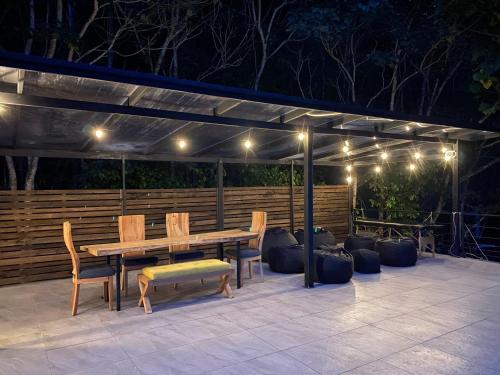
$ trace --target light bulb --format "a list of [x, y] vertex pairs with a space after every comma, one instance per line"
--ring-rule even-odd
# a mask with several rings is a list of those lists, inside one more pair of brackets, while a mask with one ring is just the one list
[[381, 155], [381, 157], [383, 160], [387, 160], [388, 156], [389, 156], [387, 152], [383, 152]]
[[418, 160], [422, 157], [421, 156], [420, 152], [415, 152], [414, 157], [417, 161]]
[[187, 143], [184, 139], [180, 139], [179, 141], [178, 139], [178, 147], [181, 149], [185, 149], [187, 145]]
[[446, 153], [448, 151], [447, 147], [443, 146], [441, 149], [442, 154], [443, 153]]
[[347, 176], [346, 181], [349, 185], [350, 184], [352, 183], [352, 177], [351, 176]]
[[374, 170], [376, 174], [377, 172], [377, 174], [381, 173], [382, 170], [380, 166], [375, 166]]
[[351, 172], [352, 170], [352, 165], [347, 165], [346, 167], [346, 171]]
[[411, 163], [408, 165], [408, 169], [411, 171], [414, 171], [416, 168], [415, 164]]
[[375, 146], [378, 150], [380, 147], [381, 146], [377, 143], [376, 142]]
[[350, 144], [348, 140], [345, 140], [344, 143], [345, 146], [349, 147]]
[[411, 129], [409, 125], [406, 125], [405, 128], [405, 129], [408, 133]]
[[304, 132], [299, 132], [297, 135], [297, 137], [299, 141], [303, 141], [305, 137], [305, 136]]
[[252, 142], [250, 140], [246, 140], [244, 143], [244, 146], [247, 150], [251, 148], [252, 146]]
[[346, 144], [342, 149], [344, 153], [348, 153], [349, 149], [349, 148]]
[[105, 134], [103, 130], [101, 129], [96, 129], [94, 133], [95, 137], [100, 140], [101, 139], [103, 138]]

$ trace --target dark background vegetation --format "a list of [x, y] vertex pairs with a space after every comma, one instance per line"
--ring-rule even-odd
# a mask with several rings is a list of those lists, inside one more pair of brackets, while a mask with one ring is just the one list
[[[276, 92], [310, 98], [323, 99], [400, 112], [444, 116], [498, 128], [500, 51], [500, 0], [397, 0], [323, 1], [255, 0], [3, 0], [0, 10], [0, 48], [4, 50], [163, 75]], [[27, 158], [1, 159], [0, 164], [0, 189], [115, 188], [121, 186], [120, 161], [63, 160]], [[409, 176], [402, 167], [392, 168], [377, 179], [367, 171], [358, 171], [359, 196], [368, 206], [434, 210], [449, 207], [449, 168], [439, 164], [429, 164], [416, 175]], [[465, 148], [460, 156], [464, 209], [498, 212], [499, 149], [496, 142], [478, 140]], [[203, 187], [215, 185], [215, 166], [202, 164], [128, 162], [127, 185], [133, 188]], [[280, 185], [288, 183], [287, 167], [226, 165], [226, 185]], [[337, 183], [345, 181], [344, 171], [338, 168], [315, 168], [315, 183]], [[301, 169], [297, 167], [294, 181], [301, 184]]]

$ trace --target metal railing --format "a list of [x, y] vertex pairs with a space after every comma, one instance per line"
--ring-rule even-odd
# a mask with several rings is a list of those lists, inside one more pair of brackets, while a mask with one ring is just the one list
[[500, 260], [500, 215], [491, 214], [463, 213], [464, 231], [464, 249], [466, 256], [487, 260], [499, 262]]

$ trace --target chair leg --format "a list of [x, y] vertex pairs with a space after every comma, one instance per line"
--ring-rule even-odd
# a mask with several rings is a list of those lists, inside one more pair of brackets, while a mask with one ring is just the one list
[[103, 297], [105, 302], [108, 302], [109, 300], [109, 279], [108, 277], [108, 281], [104, 282], [103, 293]]
[[77, 313], [78, 306], [79, 292], [80, 284], [76, 283], [73, 284], [72, 303], [72, 314], [74, 317]]
[[238, 263], [239, 263], [240, 271], [240, 286], [243, 287], [243, 281], [244, 277], [243, 279], [244, 269], [244, 263], [241, 259]]
[[253, 277], [252, 261], [248, 261], [248, 268], [249, 278], [252, 279]]
[[201, 285], [204, 285], [204, 280], [202, 277], [201, 281]]
[[112, 310], [113, 310], [113, 276], [110, 276], [108, 282], [107, 281], [108, 291], [108, 297], [109, 309]]
[[124, 278], [125, 272], [125, 268], [123, 265], [121, 269], [120, 280], [120, 288], [123, 292], [124, 291], [125, 285]]
[[121, 274], [123, 275], [123, 280], [124, 286], [123, 288], [125, 297], [126, 296], [128, 296], [128, 271], [125, 267], [125, 271]]
[[263, 265], [262, 259], [263, 258], [259, 259], [259, 263], [260, 271], [262, 282], [264, 281]]

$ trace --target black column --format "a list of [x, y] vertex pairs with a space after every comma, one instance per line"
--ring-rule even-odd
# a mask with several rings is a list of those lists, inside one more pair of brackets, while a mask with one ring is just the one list
[[[217, 179], [216, 212], [216, 220], [217, 230], [224, 230], [224, 198], [223, 175], [223, 163], [220, 159], [217, 164]], [[219, 243], [217, 246], [217, 257], [221, 260], [223, 260], [223, 244]]]
[[293, 179], [294, 173], [294, 162], [295, 161], [291, 160], [290, 165], [289, 187], [289, 200], [290, 198], [289, 205], [290, 227], [291, 234], [295, 232], [295, 228], [294, 207], [294, 183]]
[[463, 217], [460, 206], [460, 184], [459, 161], [459, 143], [458, 140], [454, 146], [455, 156], [452, 161], [452, 220], [451, 224], [452, 228], [452, 251], [454, 255], [462, 256], [464, 252], [463, 229]]
[[305, 139], [304, 140], [304, 257], [305, 275], [304, 284], [306, 288], [310, 288], [314, 287], [314, 267], [313, 238], [313, 132], [312, 127], [308, 127]]
[[121, 202], [121, 212], [122, 216], [126, 215], [127, 211], [126, 194], [126, 161], [124, 156], [122, 156], [121, 160], [122, 166], [121, 164], [122, 173], [122, 177]]

